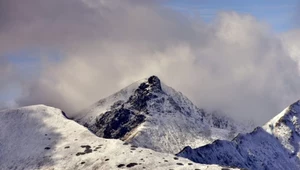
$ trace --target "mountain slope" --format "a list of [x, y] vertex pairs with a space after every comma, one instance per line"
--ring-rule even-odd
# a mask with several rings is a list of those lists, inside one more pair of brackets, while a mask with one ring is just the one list
[[129, 86], [117, 93], [96, 103], [89, 108], [79, 113], [75, 120], [81, 124], [86, 126], [93, 132], [100, 137], [121, 139], [125, 141], [141, 147], [150, 148], [159, 151], [171, 153], [177, 153], [185, 146], [189, 145], [195, 147], [209, 143], [216, 139], [232, 139], [237, 132], [242, 132], [247, 130], [247, 126], [243, 126], [224, 116], [219, 115], [215, 113], [207, 113], [203, 110], [196, 107], [192, 102], [179, 92], [165, 85], [156, 76], [152, 76], [147, 79], [135, 83]]
[[299, 122], [300, 112], [300, 102], [297, 101], [275, 117], [261, 128], [261, 127], [256, 128], [253, 132], [246, 134], [240, 135], [231, 141], [219, 140], [205, 146], [194, 149], [187, 147], [178, 154], [176, 155], [187, 158], [195, 162], [211, 164], [217, 164], [225, 166], [231, 166], [256, 170], [265, 169], [300, 169], [299, 149], [300, 139], [299, 130], [300, 126]]
[[287, 149], [291, 157], [296, 157], [300, 159], [300, 153], [299, 149], [300, 141], [300, 101], [298, 101], [293, 104], [285, 109], [279, 114], [263, 126], [263, 127], [268, 133], [272, 135], [277, 139], [278, 139], [285, 149]]
[[147, 149], [138, 148], [127, 144], [119, 140], [99, 138], [83, 127], [75, 122], [64, 117], [62, 111], [58, 109], [41, 105], [26, 107], [17, 109], [0, 111], [0, 169], [11, 170], [54, 169], [60, 170], [61, 169], [71, 170], [82, 169], [92, 170], [103, 169], [131, 169], [135, 170], [142, 169], [210, 169], [221, 169], [223, 168], [215, 165], [203, 165], [192, 163], [186, 159], [182, 158], [178, 158], [173, 155], [160, 153]]

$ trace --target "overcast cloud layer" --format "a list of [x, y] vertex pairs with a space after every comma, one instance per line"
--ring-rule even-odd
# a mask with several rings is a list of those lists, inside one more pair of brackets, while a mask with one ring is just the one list
[[[41, 103], [61, 108], [71, 114], [115, 92], [133, 82], [151, 75], [158, 75], [164, 83], [182, 92], [198, 106], [212, 110], [219, 110], [231, 116], [242, 119], [254, 119], [258, 124], [262, 124], [293, 102], [300, 98], [300, 81], [297, 60], [300, 64], [299, 51], [299, 31], [288, 32], [281, 36], [272, 34], [267, 25], [258, 21], [254, 17], [233, 12], [221, 12], [211, 24], [204, 23], [201, 18], [189, 18], [175, 11], [164, 7], [157, 1], [100, 0], [96, 1], [80, 0], [10, 0], [1, 2], [2, 10], [0, 21], [0, 88], [4, 88], [6, 84], [17, 81], [21, 84], [23, 95], [15, 101], [20, 105], [37, 104]], [[17, 50], [35, 48], [60, 51], [64, 58], [58, 62], [42, 60], [41, 64], [42, 70], [36, 78], [19, 77], [24, 73], [18, 72], [14, 65], [6, 60], [4, 54]]]

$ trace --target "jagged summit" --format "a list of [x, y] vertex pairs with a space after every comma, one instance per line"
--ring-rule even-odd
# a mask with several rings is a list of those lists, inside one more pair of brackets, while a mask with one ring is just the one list
[[148, 87], [150, 91], [157, 92], [161, 92], [162, 90], [161, 82], [159, 78], [156, 76], [154, 75], [150, 77], [147, 80], [147, 82], [143, 82], [140, 86], [139, 88], [142, 89], [146, 90]]
[[106, 138], [113, 138], [120, 139], [138, 146], [149, 148], [159, 151], [171, 153], [176, 153], [181, 150], [184, 146], [190, 145], [193, 147], [204, 145], [216, 139], [231, 139], [237, 133], [248, 129], [228, 118], [224, 116], [220, 116], [213, 113], [208, 113], [197, 107], [186, 97], [181, 93], [166, 85], [155, 75], [150, 77], [136, 82], [114, 94], [106, 98], [100, 100], [88, 108], [79, 113], [75, 120], [89, 129], [98, 136]]

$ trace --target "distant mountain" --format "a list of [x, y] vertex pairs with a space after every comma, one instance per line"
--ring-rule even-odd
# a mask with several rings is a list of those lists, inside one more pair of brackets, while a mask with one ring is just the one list
[[195, 162], [209, 164], [217, 164], [225, 166], [230, 166], [255, 170], [262, 170], [269, 169], [284, 170], [288, 169], [292, 170], [296, 170], [300, 169], [300, 153], [299, 149], [300, 141], [300, 101], [298, 101], [288, 107], [262, 127], [258, 127], [251, 133], [240, 135], [233, 139], [232, 141], [218, 140], [208, 145], [194, 149], [187, 147], [178, 154], [176, 155], [187, 158]]
[[249, 125], [245, 125], [234, 121], [228, 117], [214, 113], [208, 113], [197, 107], [186, 97], [181, 93], [162, 83], [157, 76], [152, 76], [148, 78], [137, 82], [106, 98], [99, 101], [88, 108], [78, 113], [74, 119], [81, 124], [85, 126], [99, 137], [119, 139], [141, 147], [149, 148], [158, 151], [172, 153], [178, 153], [183, 147], [188, 145], [194, 147], [207, 144], [217, 139], [232, 139], [237, 133], [246, 131], [253, 128]]
[[150, 170], [157, 169], [159, 170], [172, 169], [190, 170], [201, 169], [219, 170], [226, 169], [216, 165], [204, 165], [193, 163], [186, 159], [177, 157], [173, 155], [161, 153], [127, 144], [119, 140], [99, 138], [82, 126], [73, 121], [66, 118], [62, 110], [42, 105], [37, 105], [16, 109], [0, 111], [0, 170], [34, 170], [38, 169], [49, 170], [104, 170], [127, 169], [138, 170], [143, 169]]

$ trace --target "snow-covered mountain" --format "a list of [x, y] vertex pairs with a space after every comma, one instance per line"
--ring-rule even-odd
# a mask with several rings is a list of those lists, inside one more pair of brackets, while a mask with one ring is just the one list
[[296, 170], [300, 169], [300, 153], [299, 149], [300, 141], [300, 102], [299, 100], [285, 109], [262, 127], [257, 128], [251, 133], [239, 135], [231, 141], [218, 140], [208, 145], [194, 149], [187, 147], [181, 151], [178, 155], [199, 163], [216, 164], [256, 170], [267, 169], [277, 169], [275, 170], [284, 169]]
[[105, 139], [97, 137], [87, 129], [73, 121], [66, 118], [62, 110], [42, 105], [37, 105], [17, 109], [0, 111], [0, 170], [33, 170], [37, 169], [54, 170], [75, 170], [79, 169], [92, 170], [125, 169], [139, 170], [142, 169], [180, 169], [184, 170], [207, 169], [224, 169], [216, 165], [203, 165], [192, 162], [184, 158], [179, 158], [174, 155], [156, 152], [152, 150], [140, 148], [123, 142], [119, 140], [111, 139]]
[[137, 146], [148, 148], [158, 151], [172, 153], [178, 153], [184, 146], [188, 146], [196, 147], [207, 144], [217, 139], [231, 139], [239, 132], [244, 132], [251, 128], [250, 124], [246, 126], [236, 122], [229, 118], [215, 113], [208, 113], [203, 110], [198, 108], [186, 97], [182, 93], [178, 92], [164, 84], [155, 75], [148, 78], [137, 82], [106, 98], [99, 101], [90, 107], [80, 112], [74, 119], [81, 124], [87, 127], [98, 136], [106, 138], [110, 138], [121, 139]]

